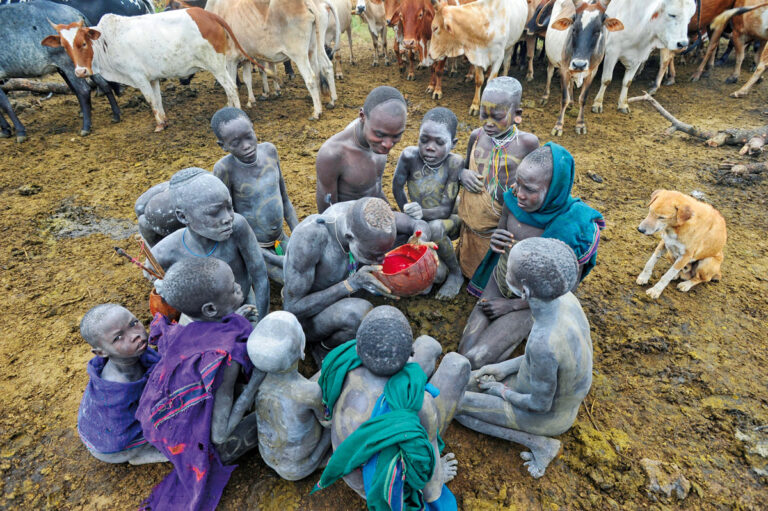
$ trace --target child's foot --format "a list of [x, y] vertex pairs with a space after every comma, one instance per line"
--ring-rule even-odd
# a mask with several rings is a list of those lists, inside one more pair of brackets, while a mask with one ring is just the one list
[[435, 297], [440, 300], [448, 300], [454, 298], [459, 292], [463, 284], [464, 278], [460, 271], [458, 272], [449, 274], [446, 280], [440, 288]]

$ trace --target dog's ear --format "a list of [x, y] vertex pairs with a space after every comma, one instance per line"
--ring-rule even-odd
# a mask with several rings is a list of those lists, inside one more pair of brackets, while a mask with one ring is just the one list
[[692, 209], [689, 205], [684, 205], [682, 206], [676, 207], [677, 213], [677, 224], [679, 225], [687, 221], [695, 215]]
[[649, 203], [649, 206], [652, 205], [657, 198], [660, 193], [665, 190], [659, 189], [658, 189], [651, 193], [651, 199]]

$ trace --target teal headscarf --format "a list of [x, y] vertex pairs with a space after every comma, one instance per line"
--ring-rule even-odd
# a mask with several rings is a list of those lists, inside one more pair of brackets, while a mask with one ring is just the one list
[[[552, 151], [553, 165], [552, 179], [546, 195], [541, 207], [536, 212], [526, 212], [519, 207], [513, 189], [508, 190], [503, 196], [505, 204], [513, 216], [521, 222], [544, 230], [541, 237], [558, 239], [569, 245], [573, 250], [583, 268], [581, 279], [587, 276], [596, 263], [597, 250], [600, 236], [600, 230], [606, 226], [602, 215], [579, 199], [571, 196], [575, 174], [575, 164], [572, 155], [563, 147], [553, 142], [545, 144]], [[468, 291], [478, 296], [487, 283], [498, 260], [498, 254], [489, 250], [468, 286]]]

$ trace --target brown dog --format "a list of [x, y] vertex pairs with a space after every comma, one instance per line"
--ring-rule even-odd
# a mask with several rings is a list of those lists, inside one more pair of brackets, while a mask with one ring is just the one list
[[720, 213], [711, 206], [679, 192], [666, 190], [657, 190], [652, 193], [648, 216], [638, 225], [638, 231], [649, 236], [661, 230], [661, 240], [636, 281], [642, 286], [649, 281], [654, 267], [659, 258], [666, 252], [674, 264], [653, 287], [647, 290], [647, 294], [654, 299], [658, 298], [668, 283], [679, 277], [685, 280], [676, 286], [685, 293], [698, 283], [721, 279], [720, 266], [723, 260], [723, 250], [727, 237], [725, 220]]

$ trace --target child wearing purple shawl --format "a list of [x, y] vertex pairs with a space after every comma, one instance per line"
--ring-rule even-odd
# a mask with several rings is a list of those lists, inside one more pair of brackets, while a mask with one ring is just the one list
[[[160, 510], [214, 510], [236, 465], [224, 465], [257, 443], [255, 413], [243, 420], [240, 398], [233, 408], [234, 387], [239, 375], [253, 375], [245, 393], [254, 391], [265, 375], [253, 369], [248, 356], [246, 342], [253, 327], [245, 316], [256, 318], [259, 314], [252, 305], [239, 306], [243, 301], [243, 295], [230, 267], [220, 259], [202, 257], [184, 259], [172, 265], [158, 287], [161, 295], [171, 306], [189, 316], [194, 321], [186, 325], [168, 328], [169, 324], [161, 318], [152, 325], [152, 337], [159, 331], [163, 334], [158, 346], [161, 358], [150, 376], [140, 400], [136, 416], [140, 421], [146, 439], [169, 458], [175, 469], [158, 484], [143, 505], [143, 509]], [[253, 402], [252, 395], [243, 399]]]
[[101, 304], [92, 308], [84, 315], [80, 324], [81, 335], [91, 347], [94, 355], [87, 367], [89, 378], [78, 413], [78, 432], [84, 444], [94, 457], [105, 462], [138, 464], [168, 461], [165, 457], [147, 442], [143, 435], [141, 426], [135, 415], [139, 400], [151, 370], [159, 358], [159, 353], [148, 347], [147, 334], [143, 326], [131, 312], [118, 304]]

